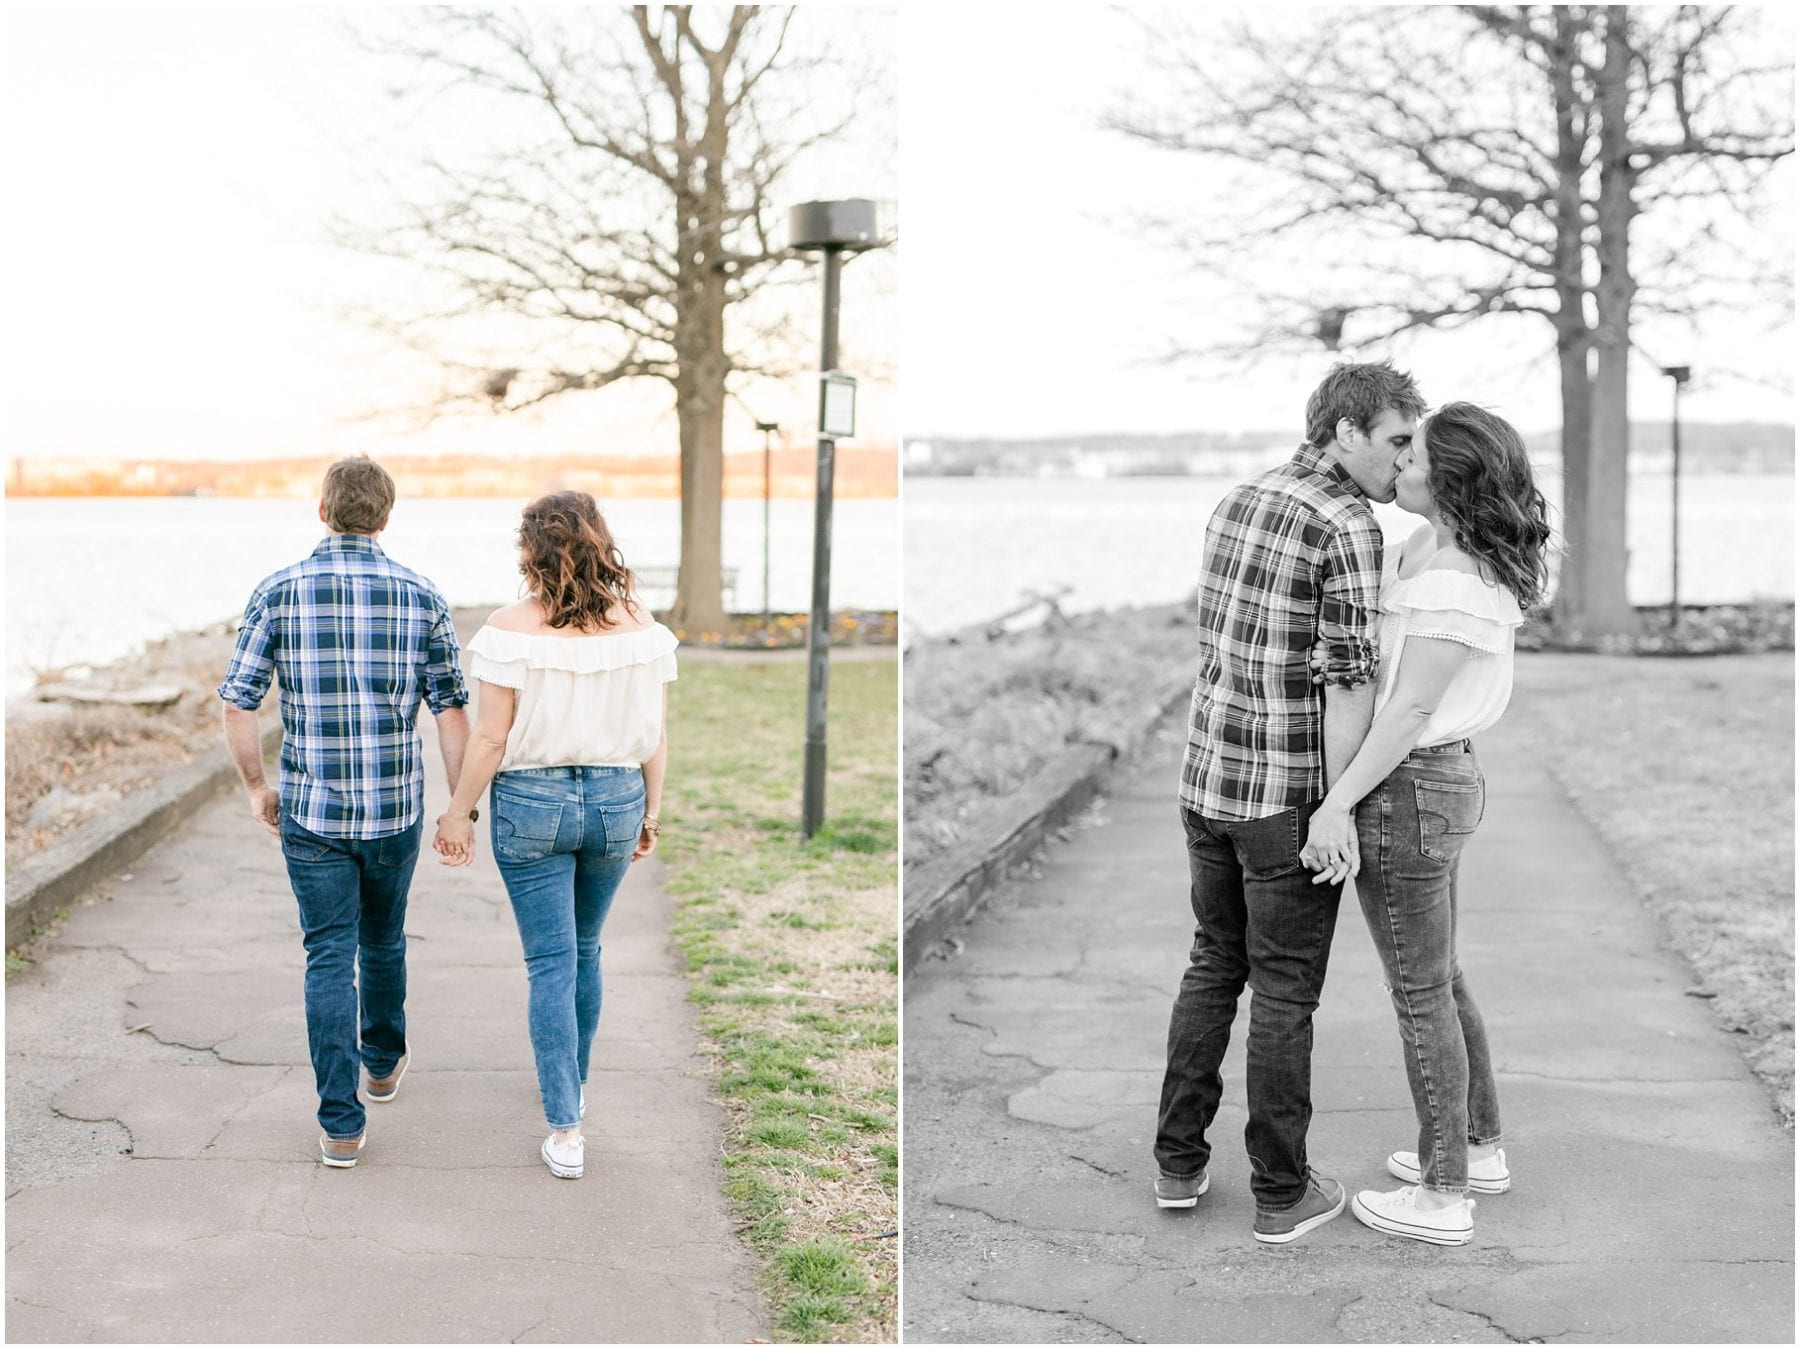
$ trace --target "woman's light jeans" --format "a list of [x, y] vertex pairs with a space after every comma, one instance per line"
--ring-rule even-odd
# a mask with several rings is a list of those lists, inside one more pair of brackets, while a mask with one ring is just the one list
[[1358, 806], [1356, 818], [1362, 866], [1354, 884], [1382, 964], [1396, 1014], [1419, 1128], [1418, 1149], [1424, 1187], [1453, 1194], [1467, 1191], [1467, 1146], [1499, 1141], [1501, 1129], [1491, 1056], [1483, 1022], [1460, 968], [1456, 952], [1457, 872], [1461, 851], [1483, 817], [1486, 785], [1471, 746], [1461, 740], [1450, 745], [1416, 749]]
[[498, 773], [490, 789], [493, 847], [517, 922], [529, 978], [529, 1026], [546, 1120], [553, 1129], [574, 1129], [580, 1124], [580, 1098], [603, 1000], [599, 934], [635, 850], [645, 812], [645, 791], [641, 769], [634, 767], [565, 766]]

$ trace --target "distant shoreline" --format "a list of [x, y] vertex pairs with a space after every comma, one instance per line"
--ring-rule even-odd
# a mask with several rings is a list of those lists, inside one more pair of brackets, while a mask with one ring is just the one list
[[[1241, 477], [1253, 473], [1251, 469], [1224, 469], [1208, 465], [1189, 471], [1147, 470], [1141, 471], [1129, 469], [1098, 473], [1085, 473], [1058, 466], [1048, 466], [1036, 468], [985, 466], [969, 469], [939, 469], [928, 466], [908, 467], [904, 474], [908, 479], [1035, 478], [1094, 481], [1111, 479]], [[1731, 477], [1795, 477], [1795, 465], [1790, 462], [1784, 465], [1683, 464], [1682, 476]], [[1669, 476], [1669, 459], [1665, 456], [1658, 462], [1635, 462], [1630, 469], [1632, 476]], [[1546, 471], [1559, 475], [1560, 466], [1548, 466]]]
[[[174, 492], [111, 490], [102, 492], [71, 490], [9, 490], [3, 493], [8, 500], [60, 500], [83, 499], [106, 500], [315, 500], [318, 493], [293, 491], [271, 492]], [[527, 500], [540, 493], [531, 491], [496, 491], [401, 492], [402, 498], [445, 500]], [[834, 482], [834, 498], [862, 500], [899, 499], [897, 490], [871, 490], [857, 483]], [[607, 490], [594, 494], [609, 499], [680, 500], [677, 490]], [[809, 486], [806, 490], [776, 489], [769, 494], [772, 500], [812, 500], [815, 491]], [[722, 494], [725, 500], [763, 500], [761, 491], [727, 490]]]

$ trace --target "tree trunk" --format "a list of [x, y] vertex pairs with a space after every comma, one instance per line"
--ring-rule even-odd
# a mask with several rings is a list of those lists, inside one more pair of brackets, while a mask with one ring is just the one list
[[1600, 108], [1600, 179], [1597, 252], [1599, 263], [1594, 340], [1597, 357], [1593, 390], [1591, 455], [1583, 481], [1585, 497], [1581, 516], [1570, 516], [1569, 529], [1580, 530], [1584, 565], [1564, 613], [1570, 626], [1589, 636], [1627, 633], [1636, 627], [1627, 587], [1627, 519], [1629, 450], [1628, 383], [1630, 352], [1630, 314], [1634, 288], [1630, 273], [1629, 234], [1635, 210], [1628, 146], [1630, 54], [1625, 8], [1609, 7], [1601, 12], [1606, 55], [1598, 80]]
[[725, 354], [726, 277], [722, 266], [727, 198], [725, 169], [728, 146], [728, 59], [715, 53], [707, 59], [707, 106], [699, 143], [681, 163], [682, 187], [676, 194], [679, 285], [682, 299], [677, 320], [678, 381], [677, 404], [681, 451], [681, 555], [672, 625], [687, 633], [724, 633], [729, 621], [723, 603], [722, 545], [723, 436], [728, 360]]
[[1558, 627], [1570, 635], [1581, 625], [1580, 604], [1591, 568], [1586, 521], [1591, 511], [1592, 433], [1592, 377], [1588, 367], [1592, 336], [1585, 310], [1583, 192], [1590, 111], [1578, 91], [1577, 70], [1586, 14], [1572, 7], [1559, 7], [1554, 13], [1555, 38], [1547, 47], [1557, 126], [1555, 221], [1555, 288], [1559, 303], [1555, 322], [1560, 380], [1563, 482], [1561, 530], [1563, 551], [1558, 576], [1554, 618]]
[[725, 631], [728, 621], [723, 600], [722, 544], [723, 426], [725, 383], [722, 362], [683, 358], [683, 372], [677, 384], [677, 414], [680, 446], [681, 524], [680, 555], [676, 599], [669, 624], [688, 634]]

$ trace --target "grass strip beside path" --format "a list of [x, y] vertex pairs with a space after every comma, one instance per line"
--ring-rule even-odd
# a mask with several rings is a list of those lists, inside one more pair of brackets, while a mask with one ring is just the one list
[[1705, 998], [1770, 1091], [1777, 1114], [1791, 1128], [1794, 1108], [1794, 655], [1789, 652], [1676, 659], [1544, 654], [1519, 656], [1510, 717], [1528, 721], [1532, 743], [1599, 834], [1643, 901], [1663, 920], [1672, 945], [1690, 963], [1698, 979], [1693, 995]]
[[676, 903], [675, 934], [718, 1068], [718, 1088], [731, 1118], [725, 1169], [748, 1239], [762, 1253], [776, 1334], [791, 1340], [892, 1342], [897, 1329], [897, 912], [897, 658], [834, 662], [831, 671], [826, 823], [810, 842], [799, 839], [806, 683], [804, 661], [749, 658], [685, 662], [669, 696], [671, 754], [659, 854], [669, 866], [668, 888]]
[[1186, 602], [1155, 607], [1080, 614], [1060, 622], [986, 641], [975, 632], [955, 642], [936, 637], [916, 642], [906, 653], [905, 805], [909, 872], [957, 845], [968, 825], [990, 803], [1016, 793], [1070, 744], [1085, 740], [1110, 741], [1141, 712], [1147, 688], [1164, 694], [1192, 687], [1196, 655], [1192, 604]]

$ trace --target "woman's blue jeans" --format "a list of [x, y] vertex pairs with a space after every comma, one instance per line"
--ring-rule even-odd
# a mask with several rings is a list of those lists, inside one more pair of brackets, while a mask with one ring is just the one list
[[1497, 1142], [1502, 1134], [1487, 1032], [1456, 958], [1457, 872], [1461, 851], [1483, 817], [1486, 784], [1472, 749], [1465, 740], [1448, 746], [1416, 749], [1358, 807], [1356, 816], [1361, 864], [1355, 887], [1383, 967], [1396, 1014], [1419, 1128], [1418, 1151], [1425, 1188], [1460, 1194], [1468, 1189], [1467, 1146]]
[[580, 1089], [588, 1076], [590, 1051], [602, 1007], [600, 931], [635, 850], [645, 811], [645, 792], [641, 768], [567, 766], [498, 773], [490, 789], [490, 815], [496, 860], [516, 918], [529, 978], [529, 1027], [546, 1119], [553, 1129], [574, 1129], [580, 1123]]

